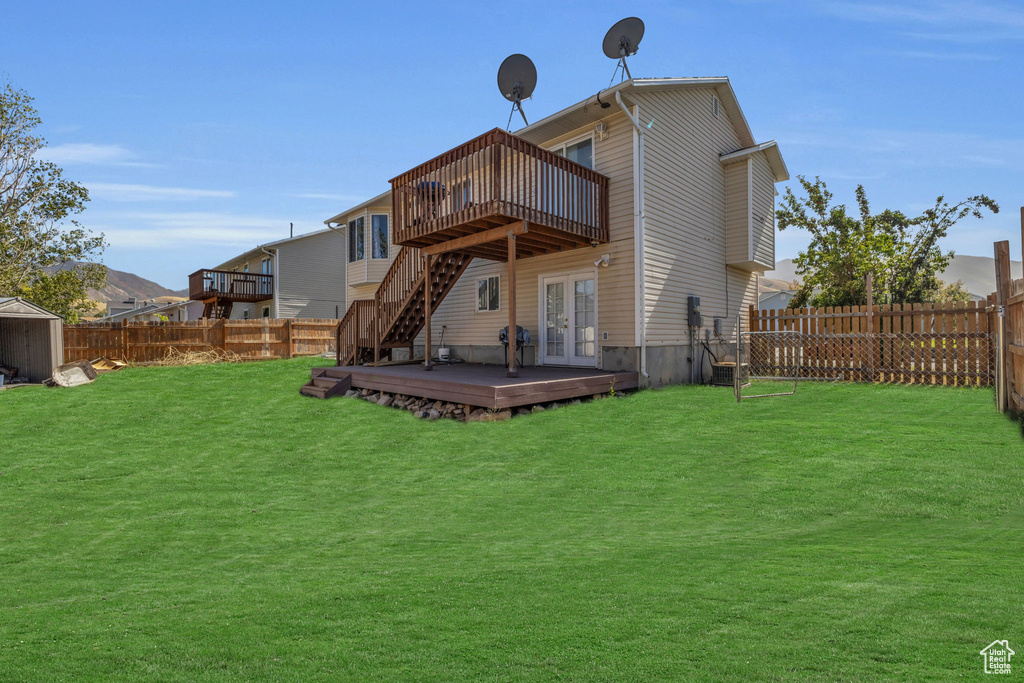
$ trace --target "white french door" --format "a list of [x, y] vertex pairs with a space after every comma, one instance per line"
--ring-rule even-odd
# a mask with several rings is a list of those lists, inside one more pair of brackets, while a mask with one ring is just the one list
[[596, 279], [593, 273], [551, 276], [542, 278], [540, 297], [540, 364], [597, 366], [596, 337], [597, 303]]

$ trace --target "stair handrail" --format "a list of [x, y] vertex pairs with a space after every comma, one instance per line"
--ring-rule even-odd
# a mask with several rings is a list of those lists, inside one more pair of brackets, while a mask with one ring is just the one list
[[336, 362], [338, 366], [351, 364], [355, 363], [359, 348], [371, 348], [376, 342], [372, 333], [375, 325], [374, 314], [376, 310], [376, 304], [374, 300], [357, 300], [352, 301], [344, 316], [338, 323], [336, 334]]
[[382, 279], [375, 296], [377, 304], [377, 316], [381, 323], [377, 333], [377, 343], [379, 344], [402, 314], [405, 305], [414, 288], [420, 284], [425, 268], [425, 259], [418, 248], [403, 246]]

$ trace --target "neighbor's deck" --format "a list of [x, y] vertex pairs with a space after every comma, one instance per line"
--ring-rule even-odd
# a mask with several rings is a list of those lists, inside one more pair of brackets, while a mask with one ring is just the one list
[[638, 387], [638, 372], [614, 372], [584, 368], [526, 366], [519, 369], [519, 376], [514, 378], [506, 377], [506, 366], [461, 363], [450, 365], [435, 365], [432, 371], [426, 371], [418, 364], [379, 366], [357, 366], [317, 368], [329, 376], [350, 375], [352, 387], [498, 409], [590, 396], [595, 394], [632, 389]]

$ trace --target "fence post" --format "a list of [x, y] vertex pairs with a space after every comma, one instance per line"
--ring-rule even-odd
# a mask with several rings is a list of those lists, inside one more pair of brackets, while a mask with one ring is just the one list
[[294, 357], [294, 351], [292, 333], [292, 319], [285, 319], [285, 333], [287, 341], [288, 349], [288, 358]]
[[998, 339], [997, 343], [999, 358], [997, 365], [997, 402], [1000, 412], [1006, 412], [1010, 390], [1009, 381], [1011, 374], [1011, 367], [1012, 359], [1009, 357], [1005, 329], [1005, 316], [1007, 301], [1010, 295], [1011, 284], [1009, 250], [1009, 242], [1004, 240], [994, 244], [996, 279], [996, 309], [998, 333]]
[[873, 275], [870, 271], [866, 276], [865, 286], [866, 296], [866, 321], [865, 332], [867, 336], [865, 347], [867, 353], [868, 381], [875, 382], [874, 367], [874, 349], [875, 347], [873, 307]]

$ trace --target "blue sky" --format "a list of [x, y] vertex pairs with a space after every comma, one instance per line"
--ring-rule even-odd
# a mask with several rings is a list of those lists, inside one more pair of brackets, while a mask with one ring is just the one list
[[[1020, 55], [1024, 46], [1024, 4], [984, 0], [903, 2], [713, 0], [688, 2], [342, 3], [334, 2], [6, 3], [0, 58], [0, 77], [35, 96], [52, 157], [94, 197], [81, 220], [86, 227], [106, 233], [110, 244], [103, 262], [174, 288], [185, 287], [187, 274], [264, 242], [287, 236], [291, 221], [297, 234], [323, 228], [322, 220], [387, 188], [387, 179], [508, 119], [508, 108], [495, 87], [495, 70], [507, 54], [525, 52], [539, 67], [538, 87], [525, 109], [533, 121], [607, 87], [615, 64], [599, 51], [604, 32], [620, 17], [638, 15], [647, 23], [646, 37], [630, 68], [635, 76], [729, 76], [758, 141], [777, 138], [792, 174], [821, 175], [841, 200], [852, 204], [855, 185], [864, 183], [874, 207], [920, 212], [940, 194], [955, 199], [986, 192], [1003, 206], [999, 216], [962, 223], [943, 245], [960, 253], [991, 256], [993, 240], [1010, 239], [1013, 258], [1020, 258], [1019, 206], [1024, 202], [1024, 93]], [[778, 236], [777, 258], [792, 257], [806, 244], [806, 236], [788, 231]]]

